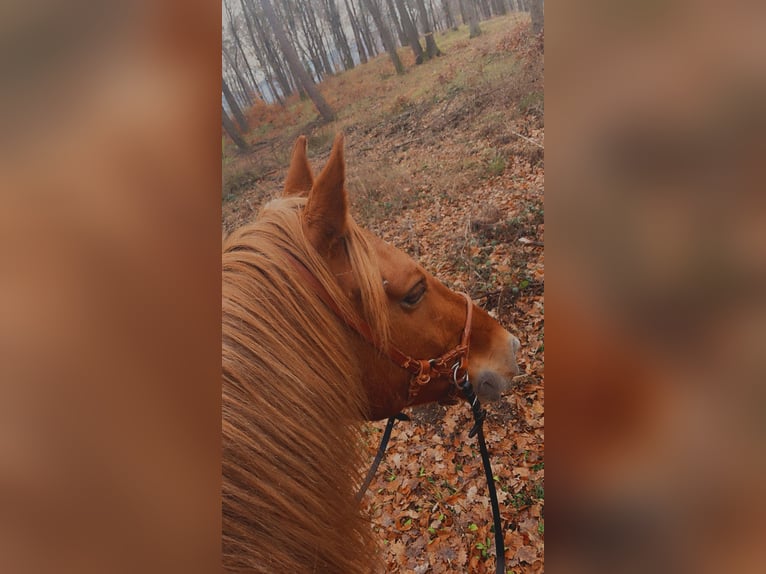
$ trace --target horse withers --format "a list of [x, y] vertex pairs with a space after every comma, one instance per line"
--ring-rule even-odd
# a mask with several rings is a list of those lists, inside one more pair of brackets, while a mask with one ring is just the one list
[[228, 571], [369, 573], [375, 569], [375, 543], [354, 499], [364, 456], [358, 434], [361, 421], [386, 418], [409, 406], [454, 398], [456, 371], [467, 372], [480, 400], [498, 400], [518, 371], [515, 357], [519, 341], [465, 296], [451, 291], [404, 253], [361, 229], [349, 214], [342, 135], [338, 135], [325, 168], [315, 178], [306, 156], [306, 138], [300, 137], [295, 145], [282, 197], [264, 206], [255, 222], [232, 233], [223, 244], [222, 326], [223, 536], [224, 566]]

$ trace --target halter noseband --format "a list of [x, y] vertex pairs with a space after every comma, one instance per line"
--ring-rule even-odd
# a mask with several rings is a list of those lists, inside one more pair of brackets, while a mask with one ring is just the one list
[[[460, 341], [457, 346], [434, 359], [424, 360], [413, 359], [392, 346], [388, 349], [388, 354], [392, 361], [413, 374], [408, 391], [408, 402], [412, 402], [419, 392], [421, 388], [434, 379], [451, 377], [455, 384], [465, 378], [470, 344], [473, 303], [469, 295], [465, 293], [458, 293], [464, 297], [467, 307], [466, 321]], [[457, 389], [455, 385], [450, 390], [450, 400]]]
[[435, 379], [451, 377], [455, 385], [451, 386], [448, 396], [442, 402], [454, 401], [457, 390], [457, 384], [467, 376], [467, 358], [469, 353], [473, 304], [470, 296], [465, 293], [459, 293], [464, 297], [467, 307], [466, 321], [459, 344], [437, 358], [420, 360], [412, 358], [393, 345], [384, 348], [374, 339], [370, 326], [364, 321], [358, 321], [344, 313], [312, 272], [301, 262], [291, 255], [294, 267], [324, 303], [330, 309], [347, 325], [358, 333], [361, 337], [388, 357], [393, 363], [410, 372], [412, 376], [408, 387], [408, 404], [412, 403], [422, 387]]

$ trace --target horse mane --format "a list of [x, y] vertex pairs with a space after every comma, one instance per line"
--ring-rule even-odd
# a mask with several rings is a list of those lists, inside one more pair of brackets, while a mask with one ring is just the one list
[[[354, 336], [295, 272], [293, 258], [309, 268], [345, 313], [356, 315], [325, 264], [303, 235], [300, 214], [306, 199], [286, 198], [267, 203], [254, 223], [237, 230], [224, 240], [222, 262], [222, 304], [223, 562], [226, 571], [355, 573], [372, 571], [376, 550], [368, 520], [364, 519], [354, 498], [363, 457], [358, 425], [369, 409], [361, 378], [360, 366], [351, 351], [350, 338]], [[364, 317], [379, 342], [389, 339], [386, 300], [374, 251], [355, 223], [349, 218], [345, 244], [361, 296]]]

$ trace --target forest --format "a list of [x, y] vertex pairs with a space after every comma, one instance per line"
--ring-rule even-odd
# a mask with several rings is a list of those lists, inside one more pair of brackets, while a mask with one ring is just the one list
[[239, 143], [233, 119], [240, 130], [247, 129], [243, 111], [258, 101], [281, 104], [293, 93], [311, 97], [324, 121], [333, 120], [334, 113], [314, 87], [328, 76], [352, 69], [384, 52], [388, 55], [397, 74], [405, 74], [405, 68], [397, 49], [402, 46], [410, 47], [416, 65], [442, 54], [434, 33], [458, 29], [459, 24], [468, 25], [471, 39], [481, 34], [480, 21], [514, 12], [530, 12], [534, 34], [540, 33], [543, 25], [543, 0], [442, 0], [435, 4], [433, 0], [344, 0], [342, 5], [335, 0], [324, 0], [305, 2], [294, 0], [268, 0], [257, 2], [253, 0], [223, 0], [222, 86], [223, 122], [228, 135]]

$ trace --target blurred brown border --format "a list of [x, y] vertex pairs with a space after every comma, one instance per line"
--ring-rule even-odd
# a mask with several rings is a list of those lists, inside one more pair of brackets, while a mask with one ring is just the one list
[[[217, 4], [83, 1], [8, 4], [0, 21], [2, 90], [0, 101], [0, 244], [5, 271], [0, 282], [0, 503], [0, 572], [211, 571], [219, 569], [220, 302], [220, 22]], [[763, 3], [666, 2], [578, 3], [546, 2], [546, 96], [547, 454], [546, 564], [550, 572], [763, 572], [765, 531], [763, 442], [766, 228], [764, 193], [766, 98]]]
[[12, 2], [4, 7], [0, 31], [3, 89], [0, 98], [0, 249], [5, 269], [1, 281], [0, 388], [0, 572], [207, 572], [220, 570], [220, 11], [216, 2], [83, 2]]
[[762, 572], [766, 561], [762, 542], [766, 533], [763, 412], [765, 394], [766, 288], [766, 137], [766, 36], [762, 35], [766, 5], [749, 2], [568, 2], [546, 1], [546, 387], [546, 538], [546, 566], [550, 572]]

